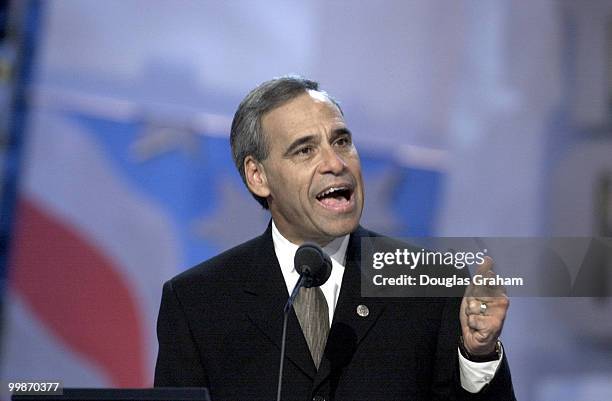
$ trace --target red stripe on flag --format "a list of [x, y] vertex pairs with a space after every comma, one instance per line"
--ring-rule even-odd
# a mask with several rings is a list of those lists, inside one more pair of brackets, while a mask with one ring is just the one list
[[[139, 387], [148, 385], [151, 381], [146, 377], [143, 326], [132, 292], [122, 276], [118, 272], [119, 268], [95, 246], [64, 222], [50, 215], [30, 200], [20, 199], [10, 268], [10, 279], [13, 286], [40, 321], [69, 347], [90, 360], [107, 374], [114, 387]], [[53, 373], [53, 361], [40, 361], [49, 364], [49, 374]]]

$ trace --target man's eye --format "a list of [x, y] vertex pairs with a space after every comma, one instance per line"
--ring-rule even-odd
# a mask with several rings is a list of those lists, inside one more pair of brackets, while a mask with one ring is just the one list
[[300, 148], [294, 153], [297, 155], [308, 155], [312, 153], [314, 149], [312, 147], [308, 146]]
[[350, 139], [347, 137], [344, 137], [340, 138], [334, 143], [338, 146], [344, 147], [350, 145]]

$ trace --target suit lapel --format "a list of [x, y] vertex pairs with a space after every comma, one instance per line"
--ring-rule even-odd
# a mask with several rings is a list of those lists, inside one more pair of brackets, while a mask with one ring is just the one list
[[[248, 276], [244, 281], [244, 291], [248, 299], [246, 312], [251, 321], [262, 331], [264, 335], [280, 349], [281, 347], [283, 316], [283, 308], [289, 296], [284, 279], [274, 249], [271, 233], [271, 224], [261, 237], [253, 253], [253, 260], [245, 261], [245, 265], [250, 266]], [[316, 373], [316, 369], [298, 320], [292, 309], [288, 318], [286, 342], [286, 357], [308, 376], [314, 378]]]
[[[362, 239], [367, 242], [368, 232], [360, 227], [351, 235], [347, 251], [345, 269], [340, 292], [328, 338], [324, 356], [316, 376], [314, 385], [315, 389], [325, 380], [329, 377], [332, 385], [336, 384], [343, 369], [349, 363], [359, 344], [377, 320], [384, 308], [384, 303], [374, 298], [362, 298], [361, 293], [361, 253]], [[362, 306], [360, 315], [356, 310], [360, 305], [367, 307], [367, 313]]]

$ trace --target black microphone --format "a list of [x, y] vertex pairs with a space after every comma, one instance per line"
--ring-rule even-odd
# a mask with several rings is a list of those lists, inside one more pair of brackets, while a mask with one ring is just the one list
[[306, 288], [317, 287], [322, 285], [329, 279], [332, 268], [332, 263], [330, 257], [317, 245], [309, 243], [305, 243], [297, 249], [294, 259], [294, 265], [296, 270], [304, 279], [302, 286]]
[[293, 290], [284, 308], [284, 316], [281, 349], [280, 365], [277, 392], [277, 401], [281, 401], [281, 393], [283, 372], [284, 358], [286, 343], [286, 332], [288, 315], [301, 287], [307, 288], [318, 287], [325, 283], [330, 278], [332, 267], [332, 263], [330, 258], [318, 245], [310, 243], [305, 243], [297, 249], [294, 259], [294, 266], [300, 277]]

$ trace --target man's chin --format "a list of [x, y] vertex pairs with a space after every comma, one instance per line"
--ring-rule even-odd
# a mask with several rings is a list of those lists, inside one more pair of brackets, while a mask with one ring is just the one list
[[332, 224], [326, 223], [321, 231], [325, 233], [328, 239], [334, 239], [351, 233], [356, 230], [359, 224], [359, 220], [357, 219], [347, 221], [339, 222]]

